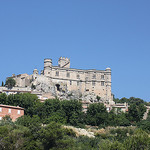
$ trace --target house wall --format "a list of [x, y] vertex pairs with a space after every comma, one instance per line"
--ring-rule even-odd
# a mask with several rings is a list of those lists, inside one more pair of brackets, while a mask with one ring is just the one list
[[5, 105], [0, 105], [0, 120], [2, 120], [2, 116], [3, 117], [7, 115], [11, 115], [9, 116], [13, 119], [11, 120], [14, 121], [19, 117], [23, 116], [24, 114], [24, 109], [20, 107], [16, 107]]

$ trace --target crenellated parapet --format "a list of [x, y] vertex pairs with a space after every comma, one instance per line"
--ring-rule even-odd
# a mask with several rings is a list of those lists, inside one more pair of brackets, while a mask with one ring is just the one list
[[58, 66], [62, 68], [70, 68], [70, 59], [66, 57], [67, 58], [63, 57], [60, 57], [58, 62]]

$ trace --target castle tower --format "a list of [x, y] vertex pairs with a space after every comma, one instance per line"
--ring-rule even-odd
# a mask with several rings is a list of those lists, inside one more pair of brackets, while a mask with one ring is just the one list
[[45, 59], [44, 60], [44, 75], [48, 76], [47, 75], [49, 76], [51, 71], [52, 65], [52, 59], [47, 58]]
[[58, 62], [58, 66], [62, 68], [70, 68], [70, 59], [69, 58], [61, 57], [60, 57]]
[[106, 100], [108, 100], [109, 104], [113, 104], [114, 103], [111, 93], [111, 69], [110, 68], [106, 68], [105, 72], [106, 70]]
[[33, 72], [32, 79], [36, 80], [35, 79], [37, 78], [38, 74], [38, 70], [36, 69], [34, 69]]
[[36, 69], [34, 69], [33, 72], [34, 75], [37, 75], [38, 74], [38, 70]]

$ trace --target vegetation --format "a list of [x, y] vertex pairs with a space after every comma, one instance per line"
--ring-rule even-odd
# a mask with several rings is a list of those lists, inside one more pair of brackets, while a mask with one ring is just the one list
[[[0, 149], [5, 150], [32, 150], [47, 150], [51, 149], [64, 150], [82, 150], [86, 149], [97, 150], [97, 149], [104, 150], [134, 150], [134, 149], [138, 150], [149, 149], [150, 145], [150, 113], [146, 120], [142, 120], [143, 115], [146, 110], [145, 106], [146, 102], [142, 101], [141, 99], [131, 98], [128, 100], [130, 103], [129, 111], [125, 113], [118, 111], [112, 110], [108, 113], [105, 106], [100, 103], [91, 104], [88, 108], [86, 114], [82, 110], [82, 105], [80, 101], [75, 100], [69, 101], [65, 100], [60, 102], [58, 99], [48, 100], [42, 103], [38, 100], [37, 96], [29, 93], [11, 95], [7, 95], [3, 93], [0, 96], [0, 103], [3, 104], [23, 107], [25, 110], [25, 115], [17, 119], [14, 123], [9, 116], [4, 117], [2, 121], [0, 121]], [[96, 138], [91, 138], [82, 136], [76, 137], [75, 133], [71, 129], [67, 129], [63, 128], [63, 125], [69, 125], [79, 127], [86, 128], [85, 124], [94, 127], [99, 128], [95, 134]], [[127, 99], [124, 98], [121, 102], [126, 102]], [[101, 128], [105, 131], [101, 133]], [[120, 100], [116, 101], [120, 102]]]
[[3, 80], [1, 86], [4, 86], [4, 83]]
[[15, 86], [16, 82], [13, 78], [7, 78], [5, 85], [9, 88], [11, 88]]

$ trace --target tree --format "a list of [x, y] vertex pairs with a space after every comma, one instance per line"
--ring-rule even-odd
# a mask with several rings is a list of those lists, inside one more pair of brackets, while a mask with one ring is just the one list
[[140, 121], [140, 118], [137, 107], [135, 104], [131, 104], [129, 108], [128, 119], [133, 122], [136, 122]]
[[87, 123], [94, 126], [105, 125], [106, 125], [108, 120], [107, 121], [108, 116], [108, 112], [106, 110], [106, 106], [105, 108], [104, 104], [100, 103], [94, 103], [96, 104], [92, 104], [88, 107], [87, 112]]
[[129, 126], [130, 125], [130, 121], [126, 118], [126, 113], [120, 112], [122, 113], [116, 114], [116, 113], [114, 109], [112, 109], [109, 113], [108, 117], [109, 125], [112, 126]]
[[143, 117], [144, 112], [146, 111], [146, 107], [142, 104], [137, 105], [134, 103], [132, 104], [131, 104], [129, 108], [128, 119], [131, 121], [135, 122], [139, 122]]
[[38, 131], [39, 139], [42, 143], [44, 148], [44, 150], [55, 149], [59, 150], [63, 150], [63, 149], [65, 150], [71, 147], [72, 147], [73, 141], [69, 138], [68, 137], [67, 139], [66, 130], [62, 129], [61, 125], [57, 123], [53, 122], [51, 122], [51, 123], [44, 127], [43, 127]]
[[127, 139], [124, 141], [124, 145], [125, 149], [130, 150], [148, 150], [150, 147], [150, 138], [148, 134], [144, 131], [140, 129], [138, 129], [135, 133], [135, 134], [131, 136]]
[[7, 78], [5, 86], [6, 84], [8, 88], [11, 88], [15, 86], [16, 82], [13, 78]]
[[7, 95], [5, 93], [1, 93], [0, 96], [0, 104], [6, 104], [7, 102]]
[[65, 101], [61, 101], [61, 109], [62, 109], [61, 111], [63, 114], [64, 112], [67, 120], [67, 123], [72, 125], [75, 126], [80, 126], [83, 122], [83, 117], [82, 106], [81, 102], [80, 102], [76, 100], [72, 100], [68, 101], [69, 100], [63, 100]]
[[4, 86], [4, 83], [3, 80], [1, 86]]

